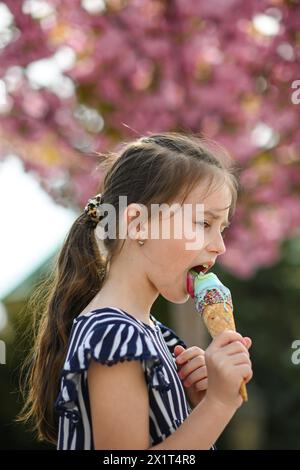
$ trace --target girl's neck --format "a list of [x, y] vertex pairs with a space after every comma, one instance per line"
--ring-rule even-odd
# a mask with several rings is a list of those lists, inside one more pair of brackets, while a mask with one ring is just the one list
[[151, 297], [151, 302], [145, 300], [150, 298], [148, 291], [148, 296], [143, 294], [143, 289], [138, 287], [135, 290], [131, 284], [125, 281], [120, 282], [120, 277], [115, 283], [112, 276], [103, 283], [103, 285], [101, 289], [81, 313], [83, 314], [98, 308], [111, 307], [118, 308], [125, 311], [139, 320], [153, 327], [155, 326], [150, 318], [151, 308], [158, 295], [158, 291], [155, 296]]

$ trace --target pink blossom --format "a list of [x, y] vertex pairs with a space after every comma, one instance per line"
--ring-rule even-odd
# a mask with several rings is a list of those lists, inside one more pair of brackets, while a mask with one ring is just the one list
[[[71, 194], [74, 205], [81, 206], [97, 186], [100, 175], [93, 171], [98, 159], [91, 152], [111, 150], [121, 141], [146, 133], [169, 130], [192, 131], [214, 139], [227, 148], [240, 170], [241, 191], [237, 208], [227, 239], [227, 250], [220, 261], [229, 271], [246, 278], [253, 275], [260, 268], [279, 261], [281, 242], [299, 231], [300, 223], [299, 166], [300, 144], [300, 106], [292, 103], [292, 81], [299, 78], [300, 53], [299, 26], [300, 6], [294, 2], [276, 2], [282, 16], [280, 34], [273, 36], [255, 33], [252, 24], [253, 16], [275, 6], [271, 0], [210, 0], [177, 0], [173, 2], [140, 0], [128, 2], [107, 2], [105, 11], [93, 15], [83, 8], [81, 0], [48, 0], [55, 10], [52, 18], [35, 19], [22, 10], [23, 1], [7, 0], [6, 4], [14, 16], [14, 34], [11, 41], [1, 50], [0, 77], [6, 84], [12, 109], [0, 117], [0, 153], [2, 157], [8, 152], [19, 153], [29, 171], [34, 171], [52, 197], [64, 204], [65, 197]], [[61, 46], [71, 46], [76, 54], [75, 65], [67, 73], [75, 83], [75, 94], [67, 99], [61, 98], [49, 88], [34, 89], [24, 72], [31, 62], [53, 56]], [[97, 134], [88, 132], [84, 121], [75, 113], [81, 105], [97, 110], [105, 122], [103, 130]], [[253, 142], [252, 133], [259, 123], [271, 128], [275, 138], [265, 145]], [[292, 54], [289, 58], [278, 52], [281, 44], [286, 44]], [[12, 83], [14, 66], [18, 66], [19, 79]], [[63, 183], [55, 186], [55, 178]]]

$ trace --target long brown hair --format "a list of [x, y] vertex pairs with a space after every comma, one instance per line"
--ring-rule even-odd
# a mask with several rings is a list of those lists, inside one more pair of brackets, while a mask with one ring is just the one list
[[[104, 242], [108, 257], [102, 254], [96, 239], [94, 228], [87, 214], [83, 212], [73, 223], [50, 273], [48, 280], [42, 282], [35, 291], [28, 304], [28, 310], [33, 317], [34, 341], [31, 353], [24, 364], [25, 376], [22, 386], [25, 397], [25, 404], [17, 420], [25, 421], [32, 419], [39, 438], [56, 444], [58, 423], [54, 408], [54, 404], [59, 391], [60, 374], [66, 355], [69, 336], [73, 320], [92, 300], [102, 287], [108, 261], [119, 250], [119, 240], [106, 238]], [[182, 193], [185, 198], [195, 185], [204, 179], [226, 183], [231, 189], [232, 201], [229, 213], [230, 218], [235, 210], [238, 188], [235, 167], [226, 151], [218, 145], [193, 135], [188, 135], [172, 132], [158, 134], [152, 134], [122, 145], [117, 153], [109, 152], [106, 159], [107, 171], [103, 183], [99, 185], [98, 192], [102, 192], [102, 202], [112, 204], [115, 208], [118, 221], [118, 211], [119, 195], [127, 196], [127, 203], [140, 203], [149, 208], [152, 203], [169, 203]]]

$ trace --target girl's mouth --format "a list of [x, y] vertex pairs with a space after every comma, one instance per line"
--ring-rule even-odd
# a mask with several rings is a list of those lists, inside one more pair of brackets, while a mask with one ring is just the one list
[[204, 265], [199, 265], [195, 266], [190, 270], [196, 271], [198, 274], [203, 273], [201, 274], [206, 274], [210, 268], [211, 266], [207, 264], [202, 264]]
[[[209, 269], [213, 266], [213, 263], [205, 264], [207, 263], [204, 264], [195, 266], [188, 270], [186, 278], [186, 289], [189, 295], [193, 298], [194, 298], [194, 281], [195, 273], [203, 275], [207, 273]], [[192, 270], [194, 273], [193, 275], [191, 272]]]

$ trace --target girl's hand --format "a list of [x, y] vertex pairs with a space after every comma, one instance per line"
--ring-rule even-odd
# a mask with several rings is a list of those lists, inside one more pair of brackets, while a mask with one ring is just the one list
[[195, 345], [186, 349], [180, 345], [177, 345], [174, 349], [174, 353], [179, 370], [178, 374], [182, 381], [190, 404], [193, 408], [197, 406], [204, 397], [206, 393], [208, 381], [207, 380], [207, 371], [205, 361], [205, 351]]
[[246, 337], [244, 339], [238, 332], [230, 330], [226, 330], [216, 336], [206, 350], [205, 356], [209, 379], [209, 385], [206, 397], [206, 400], [210, 400], [223, 406], [236, 410], [240, 407], [243, 402], [239, 392], [242, 381], [248, 383], [251, 379], [253, 375], [252, 366], [248, 349], [251, 347], [251, 339]]

